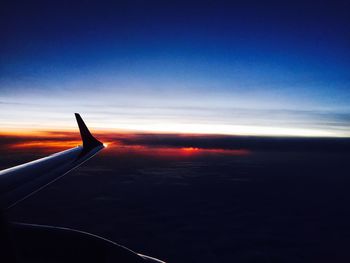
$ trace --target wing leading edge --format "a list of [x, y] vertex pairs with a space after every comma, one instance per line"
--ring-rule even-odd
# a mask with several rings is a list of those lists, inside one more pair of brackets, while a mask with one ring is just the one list
[[93, 136], [78, 113], [75, 113], [76, 118], [79, 128], [83, 145], [64, 151], [27, 163], [4, 170], [0, 171], [0, 208], [4, 210], [8, 209], [57, 180], [92, 157], [104, 148], [103, 144]]
[[[76, 117], [80, 132], [83, 145], [65, 151], [59, 152], [44, 158], [40, 159], [8, 169], [0, 171], [0, 246], [4, 248], [8, 253], [0, 256], [0, 262], [4, 257], [7, 262], [13, 262], [17, 263], [17, 256], [23, 260], [22, 262], [93, 262], [113, 262], [136, 263], [146, 262], [153, 263], [165, 263], [155, 258], [140, 254], [106, 239], [84, 232], [72, 229], [49, 226], [35, 225], [19, 223], [6, 224], [2, 221], [1, 210], [5, 211], [57, 180], [92, 157], [105, 147], [104, 145], [91, 134], [81, 117], [76, 113]], [[76, 253], [76, 251], [85, 251], [82, 253]]]

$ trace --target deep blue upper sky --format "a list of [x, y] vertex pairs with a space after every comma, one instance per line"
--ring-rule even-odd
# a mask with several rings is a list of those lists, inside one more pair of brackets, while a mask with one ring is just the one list
[[[240, 3], [232, 1], [171, 1], [116, 1], [112, 3], [100, 1], [39, 1], [10, 1], [1, 7], [0, 78], [0, 105], [2, 112], [7, 111], [6, 116], [0, 115], [2, 127], [9, 127], [35, 124], [29, 117], [35, 115], [45, 119], [50, 112], [57, 123], [66, 119], [68, 112], [81, 111], [93, 115], [96, 127], [119, 128], [148, 130], [199, 131], [203, 129], [211, 133], [283, 134], [314, 135], [350, 135], [350, 20], [349, 16], [350, 2], [343, 1], [244, 1]], [[102, 120], [108, 120], [107, 126]]]

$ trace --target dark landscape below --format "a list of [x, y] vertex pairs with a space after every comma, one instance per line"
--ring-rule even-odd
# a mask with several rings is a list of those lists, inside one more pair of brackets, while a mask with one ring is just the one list
[[[11, 210], [8, 215], [12, 221], [68, 227], [100, 235], [139, 252], [159, 258], [169, 263], [228, 262], [350, 262], [350, 214], [349, 139], [312, 139], [215, 137], [211, 138], [150, 135], [140, 135], [130, 138], [111, 138], [109, 147], [79, 168], [45, 189], [21, 203]], [[41, 157], [65, 149], [34, 147], [25, 147], [25, 139], [2, 136], [0, 168], [2, 169]], [[17, 144], [24, 147], [12, 147]]]

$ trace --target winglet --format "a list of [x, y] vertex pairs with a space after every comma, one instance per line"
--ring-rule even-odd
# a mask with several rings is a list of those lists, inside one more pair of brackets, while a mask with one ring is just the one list
[[94, 137], [92, 135], [81, 117], [78, 113], [75, 113], [75, 115], [79, 128], [84, 149], [89, 150], [98, 146], [102, 146], [103, 144]]

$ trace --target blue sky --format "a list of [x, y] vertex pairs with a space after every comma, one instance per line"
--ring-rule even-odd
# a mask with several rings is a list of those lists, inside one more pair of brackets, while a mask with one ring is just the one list
[[75, 125], [71, 113], [80, 112], [87, 117], [96, 129], [118, 129], [169, 132], [183, 132], [233, 134], [318, 136], [350, 136], [350, 59], [349, 4], [344, 1], [288, 1], [282, 3], [271, 1], [226, 2], [220, 1], [183, 2], [169, 3], [150, 1], [119, 1], [115, 3], [108, 2], [76, 1], [72, 4], [68, 1], [52, 1], [12, 2], [4, 5], [1, 16], [1, 32], [4, 40], [0, 44], [0, 129], [42, 129], [71, 128]]

